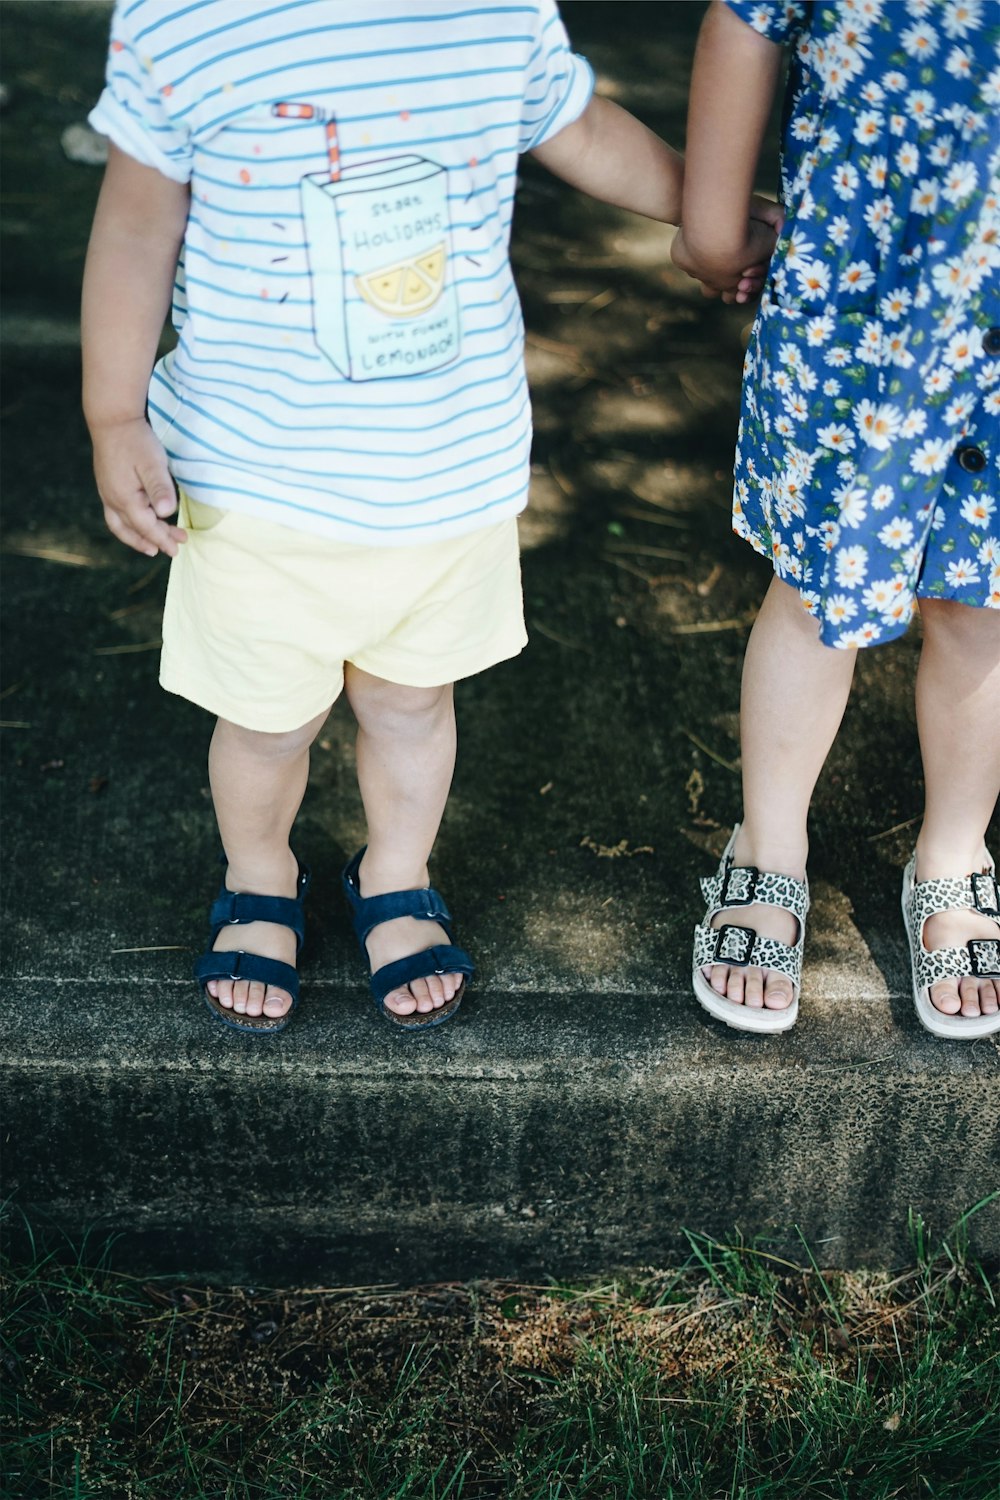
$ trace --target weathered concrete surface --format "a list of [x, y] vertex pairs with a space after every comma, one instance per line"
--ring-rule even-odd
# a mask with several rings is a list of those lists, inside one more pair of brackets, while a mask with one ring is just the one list
[[[351, 1280], [598, 1269], [675, 1254], [682, 1231], [766, 1233], [794, 1253], [798, 1225], [821, 1260], [858, 1264], [902, 1257], [910, 1207], [942, 1230], [997, 1186], [997, 1043], [947, 1044], [923, 1034], [912, 1015], [897, 890], [922, 800], [911, 699], [918, 638], [863, 654], [853, 705], [815, 797], [806, 988], [799, 1027], [787, 1038], [741, 1038], [704, 1017], [686, 990], [691, 925], [700, 914], [696, 877], [709, 871], [739, 810], [736, 721], [742, 648], [768, 570], [728, 533], [728, 488], [745, 313], [707, 305], [665, 266], [666, 231], [592, 206], [527, 168], [515, 253], [529, 326], [538, 429], [534, 502], [525, 524], [525, 589], [532, 644], [523, 657], [459, 688], [460, 763], [433, 870], [481, 967], [478, 986], [456, 1022], [419, 1042], [393, 1034], [371, 1008], [337, 887], [338, 869], [363, 837], [347, 714], [338, 707], [320, 740], [295, 843], [315, 869], [302, 1008], [287, 1036], [260, 1045], [218, 1028], [187, 979], [218, 874], [204, 760], [210, 726], [202, 713], [159, 692], [154, 675], [165, 568], [123, 551], [102, 529], [80, 416], [72, 305], [98, 174], [65, 162], [58, 138], [99, 86], [103, 42], [99, 7], [2, 6], [8, 53], [20, 67], [7, 126], [9, 336], [6, 341], [4, 814], [4, 1186], [34, 1222], [51, 1221], [73, 1236], [116, 1229], [122, 1263], [271, 1279], [294, 1275]], [[696, 7], [568, 6], [574, 33], [610, 88], [674, 140]], [[1000, 1254], [1000, 1213], [994, 1205], [971, 1222], [976, 1250]]]
[[[431, 1043], [408, 1043], [381, 1027], [357, 987], [316, 979], [310, 965], [308, 999], [296, 1029], [263, 1049], [225, 1035], [193, 1009], [189, 985], [161, 981], [139, 1027], [107, 1029], [112, 1006], [131, 1014], [133, 996], [119, 981], [99, 991], [91, 983], [29, 986], [7, 1095], [9, 1186], [39, 1214], [77, 1234], [83, 1226], [121, 1232], [121, 1262], [265, 1280], [288, 1276], [340, 1281], [557, 1274], [667, 1261], [682, 1249], [682, 1225], [726, 1238], [738, 1225], [793, 1256], [803, 1254], [799, 1229], [824, 1263], [886, 1262], [906, 1254], [906, 1211], [914, 1205], [948, 1226], [978, 1197], [997, 1139], [995, 1073], [980, 1049], [945, 1049], [899, 1024], [886, 997], [864, 996], [811, 1007], [808, 1023], [788, 1039], [737, 1040], [701, 1018], [686, 995], [664, 988], [638, 995], [506, 991], [492, 983]], [[980, 1215], [973, 1230], [979, 1248], [997, 1245], [998, 1213]]]

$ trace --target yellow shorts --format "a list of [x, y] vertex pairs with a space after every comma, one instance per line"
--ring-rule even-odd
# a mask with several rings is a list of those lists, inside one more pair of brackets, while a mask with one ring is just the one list
[[526, 643], [515, 518], [456, 538], [396, 548], [346, 544], [253, 517], [200, 504], [182, 493], [178, 521], [189, 535], [171, 564], [164, 617], [160, 685], [242, 727], [276, 734], [300, 727], [332, 704], [343, 688], [345, 661], [388, 681], [415, 687], [441, 686], [517, 655]]

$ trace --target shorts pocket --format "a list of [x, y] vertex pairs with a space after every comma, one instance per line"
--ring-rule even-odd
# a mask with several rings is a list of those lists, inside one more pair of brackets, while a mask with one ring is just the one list
[[179, 489], [179, 510], [178, 525], [197, 534], [213, 530], [225, 520], [229, 512], [214, 506], [209, 506], [190, 497], [184, 490]]

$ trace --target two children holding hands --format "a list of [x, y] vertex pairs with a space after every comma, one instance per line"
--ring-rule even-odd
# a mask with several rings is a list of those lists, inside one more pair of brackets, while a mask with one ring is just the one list
[[[748, 649], [743, 708], [744, 818], [708, 891], [709, 910], [696, 935], [694, 989], [703, 1006], [735, 1027], [781, 1030], [795, 1020], [806, 909], [805, 822], [810, 794], [842, 712], [856, 649], [904, 630], [918, 594], [926, 632], [917, 709], [927, 776], [927, 812], [906, 894], [919, 1015], [932, 1030], [963, 1037], [1000, 1029], [1000, 914], [983, 836], [1000, 780], [1000, 543], [991, 534], [1000, 444], [983, 440], [999, 366], [988, 367], [985, 323], [1000, 337], [1000, 314], [974, 257], [990, 262], [987, 173], [996, 170], [996, 125], [968, 123], [978, 70], [946, 71], [928, 109], [906, 105], [927, 56], [907, 34], [937, 35], [926, 6], [836, 5], [808, 24], [803, 5], [711, 5], [694, 68], [687, 163], [624, 110], [594, 95], [590, 67], [571, 51], [553, 0], [476, 10], [437, 0], [412, 14], [383, 0], [315, 0], [292, 7], [130, 0], [114, 10], [106, 89], [91, 119], [112, 143], [88, 257], [84, 294], [84, 401], [105, 515], [113, 534], [140, 552], [171, 556], [160, 681], [217, 717], [208, 764], [226, 865], [197, 976], [206, 1004], [224, 1024], [261, 1034], [281, 1031], [295, 1006], [308, 876], [289, 843], [314, 740], [341, 690], [358, 718], [357, 767], [369, 838], [344, 871], [344, 888], [379, 1010], [396, 1027], [420, 1031], [454, 1015], [474, 967], [427, 872], [456, 756], [453, 682], [517, 654], [525, 643], [515, 518], [527, 501], [531, 431], [521, 316], [508, 253], [518, 156], [529, 152], [562, 179], [604, 201], [677, 225], [674, 258], [712, 293], [742, 302], [768, 282], [748, 356], [737, 465], [737, 527], [777, 570]], [[760, 143], [787, 38], [797, 40], [784, 149], [782, 207], [751, 196]], [[968, 192], [940, 166], [933, 180], [948, 214], [913, 211], [910, 197], [930, 179], [946, 128]], [[157, 341], [172, 298], [178, 346], [156, 364]], [[837, 87], [834, 51], [856, 70], [849, 88]], [[962, 29], [945, 4], [937, 31]]]

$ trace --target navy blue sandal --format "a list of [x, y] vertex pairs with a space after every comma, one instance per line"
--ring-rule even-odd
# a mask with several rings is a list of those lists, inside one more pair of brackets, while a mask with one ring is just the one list
[[[264, 921], [288, 927], [296, 934], [298, 954], [304, 939], [304, 919], [303, 902], [310, 883], [310, 871], [299, 863], [296, 898], [289, 898], [230, 892], [226, 887], [225, 879], [209, 914], [210, 948], [198, 958], [194, 966], [194, 974], [208, 1008], [224, 1025], [243, 1032], [258, 1035], [275, 1035], [286, 1027], [298, 1003], [299, 979], [296, 970], [289, 964], [242, 950], [212, 951], [211, 946], [224, 926]], [[281, 1017], [252, 1017], [222, 1006], [206, 989], [207, 982], [213, 979], [244, 979], [278, 987], [290, 994], [293, 1004]]]
[[[362, 848], [343, 870], [343, 885], [351, 910], [355, 933], [367, 965], [366, 938], [377, 925], [402, 916], [410, 916], [435, 922], [444, 927], [450, 944], [435, 946], [383, 966], [372, 974], [369, 967], [371, 989], [376, 1006], [390, 1023], [411, 1033], [428, 1029], [449, 1020], [458, 1009], [475, 968], [467, 952], [451, 943], [451, 915], [440, 894], [431, 887], [382, 894], [367, 898], [361, 897], [358, 870], [366, 848]], [[385, 997], [396, 989], [410, 984], [413, 980], [447, 973], [460, 973], [464, 977], [453, 999], [430, 1012], [400, 1015], [385, 1007]]]

